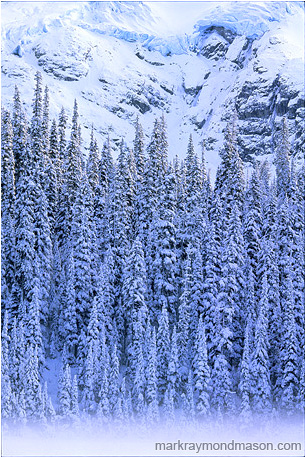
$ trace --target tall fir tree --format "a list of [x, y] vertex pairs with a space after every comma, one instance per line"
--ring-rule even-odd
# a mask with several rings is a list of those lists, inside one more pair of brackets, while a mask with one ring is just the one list
[[168, 168], [161, 191], [159, 203], [159, 208], [155, 215], [152, 226], [153, 234], [153, 251], [155, 255], [152, 261], [152, 271], [150, 268], [149, 276], [151, 273], [153, 280], [153, 302], [155, 309], [154, 319], [156, 319], [156, 314], [161, 309], [163, 304], [166, 303], [172, 320], [175, 320], [176, 314], [176, 298], [177, 294], [176, 289], [176, 261], [174, 216], [175, 212], [175, 180], [172, 168]]
[[241, 418], [244, 424], [249, 424], [251, 420], [251, 410], [250, 399], [251, 395], [250, 376], [250, 362], [251, 364], [250, 355], [250, 322], [252, 319], [250, 313], [245, 330], [244, 342], [243, 353], [240, 368], [240, 377], [239, 388], [241, 395], [241, 413], [240, 411]]
[[169, 323], [169, 318], [166, 304], [164, 304], [161, 313], [159, 321], [159, 325], [157, 335], [157, 378], [158, 396], [159, 404], [161, 405], [164, 403], [166, 390], [167, 390], [167, 375], [170, 356], [170, 346]]
[[1, 192], [2, 196], [1, 215], [2, 219], [1, 228], [1, 237], [2, 241], [1, 254], [1, 265], [2, 277], [1, 292], [3, 310], [10, 309], [12, 305], [11, 300], [11, 296], [15, 275], [15, 246], [16, 242], [15, 237], [15, 201], [16, 197], [15, 182], [15, 162], [13, 148], [13, 132], [11, 118], [8, 112], [3, 110], [2, 115], [1, 142]]
[[267, 274], [265, 273], [262, 280], [261, 298], [260, 303], [259, 314], [256, 325], [255, 334], [255, 346], [251, 358], [251, 364], [250, 379], [252, 399], [252, 407], [255, 412], [261, 414], [268, 414], [271, 409], [271, 389], [268, 354], [268, 330], [267, 328], [268, 322], [267, 318], [269, 305], [268, 300], [268, 295]]
[[197, 415], [201, 420], [204, 420], [210, 412], [210, 403], [211, 381], [211, 377], [210, 368], [208, 364], [207, 346], [206, 343], [205, 328], [203, 316], [199, 319], [195, 347], [195, 354], [193, 362], [193, 370], [195, 385], [195, 407]]

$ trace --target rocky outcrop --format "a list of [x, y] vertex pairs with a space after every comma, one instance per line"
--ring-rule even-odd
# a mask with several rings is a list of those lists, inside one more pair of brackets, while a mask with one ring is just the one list
[[212, 26], [205, 29], [202, 33], [198, 39], [197, 46], [197, 52], [201, 55], [209, 59], [216, 60], [225, 57], [225, 56], [230, 45], [234, 40], [235, 34], [231, 31], [223, 27]]
[[265, 154], [273, 153], [277, 145], [278, 133], [280, 127], [281, 119], [284, 115], [288, 120], [288, 125], [291, 138], [292, 150], [299, 156], [303, 155], [303, 146], [301, 143], [303, 136], [304, 126], [304, 114], [305, 98], [300, 92], [284, 79], [278, 76], [272, 81], [259, 77], [255, 80], [245, 82], [235, 98], [235, 105], [237, 110], [239, 123], [239, 142], [243, 159], [249, 160], [254, 156]]

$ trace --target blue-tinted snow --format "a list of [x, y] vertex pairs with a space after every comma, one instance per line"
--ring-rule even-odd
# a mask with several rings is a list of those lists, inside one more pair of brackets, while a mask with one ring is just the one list
[[228, 2], [219, 5], [208, 13], [206, 17], [198, 21], [195, 27], [197, 34], [201, 34], [212, 25], [228, 29], [239, 35], [244, 35], [249, 38], [259, 38], [266, 32], [270, 30], [271, 22], [279, 22], [288, 14], [293, 14], [299, 10], [304, 11], [304, 2], [299, 2]]

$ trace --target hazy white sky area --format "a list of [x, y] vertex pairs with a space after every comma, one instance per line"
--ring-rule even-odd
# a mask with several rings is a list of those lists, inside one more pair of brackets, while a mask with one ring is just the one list
[[221, 2], [214, 2], [208, 1], [204, 2], [200, 1], [158, 1], [154, 2], [143, 2], [148, 4], [154, 13], [161, 18], [163, 24], [160, 24], [160, 29], [165, 28], [165, 31], [175, 34], [179, 34], [183, 31], [187, 33], [192, 31], [194, 25], [199, 19], [203, 18], [203, 14], [210, 11], [216, 7]]

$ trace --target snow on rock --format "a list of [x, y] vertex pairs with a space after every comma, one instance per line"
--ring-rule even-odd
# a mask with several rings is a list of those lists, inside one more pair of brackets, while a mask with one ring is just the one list
[[92, 122], [101, 145], [108, 133], [116, 148], [122, 137], [129, 143], [134, 137], [134, 122], [139, 114], [148, 141], [155, 118], [164, 113], [168, 128], [170, 156], [185, 156], [189, 133], [193, 132], [196, 145], [205, 140], [209, 165], [213, 173], [219, 161], [218, 153], [223, 141], [223, 130], [234, 106], [238, 112], [239, 146], [243, 158], [247, 161], [273, 152], [277, 141], [281, 117], [287, 115], [293, 150], [302, 156], [304, 132], [304, 7], [302, 2], [190, 2], [189, 8], [183, 3], [178, 6], [146, 2], [72, 2], [21, 3], [8, 2], [2, 4], [2, 98], [4, 104], [11, 103], [14, 85], [18, 84], [27, 107], [32, 101], [35, 71], [42, 70], [44, 83], [49, 85], [52, 116], [57, 116], [62, 104], [71, 117], [74, 97], [78, 100], [83, 131], [84, 147], [88, 142]]

